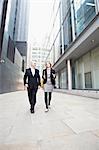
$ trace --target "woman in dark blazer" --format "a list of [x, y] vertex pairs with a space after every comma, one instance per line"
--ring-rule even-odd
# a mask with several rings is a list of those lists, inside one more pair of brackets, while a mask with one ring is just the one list
[[43, 74], [42, 75], [44, 87], [45, 98], [45, 102], [46, 108], [45, 112], [48, 112], [50, 107], [50, 105], [52, 94], [53, 89], [55, 86], [55, 81], [56, 75], [55, 74], [55, 70], [52, 69], [52, 66], [50, 62], [49, 61], [46, 65], [46, 69], [43, 70]]

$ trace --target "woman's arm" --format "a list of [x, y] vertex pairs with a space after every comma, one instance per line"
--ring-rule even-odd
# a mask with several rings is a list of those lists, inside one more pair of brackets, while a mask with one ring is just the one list
[[55, 80], [56, 76], [55, 70], [52, 70], [52, 75]]

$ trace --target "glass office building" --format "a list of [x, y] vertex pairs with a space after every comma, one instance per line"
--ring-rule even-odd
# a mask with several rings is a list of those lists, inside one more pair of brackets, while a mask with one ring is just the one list
[[1, 0], [0, 3], [0, 28], [1, 26], [2, 15], [3, 5], [3, 0]]
[[[28, 27], [28, 23], [29, 5], [29, 1], [17, 0], [0, 0], [0, 61], [0, 93], [13, 91], [22, 89], [23, 87], [23, 73], [25, 68], [27, 53], [27, 45], [28, 33], [27, 35]], [[21, 21], [21, 25], [20, 23]]]
[[47, 60], [49, 60], [53, 63], [53, 67], [56, 71], [57, 77], [57, 88], [68, 89], [68, 90], [77, 89], [85, 89], [98, 90], [99, 88], [99, 77], [98, 79], [99, 73], [99, 39], [98, 41], [99, 35], [99, 1], [97, 0], [62, 0], [56, 1], [54, 0], [53, 7], [53, 20], [52, 33], [50, 36], [53, 41], [51, 45], [50, 44], [51, 49], [50, 53], [47, 58]]
[[86, 27], [94, 17], [96, 14], [95, 4], [95, 0], [74, 0], [74, 10], [75, 20], [76, 18], [75, 22], [76, 30], [76, 34], [79, 35]]

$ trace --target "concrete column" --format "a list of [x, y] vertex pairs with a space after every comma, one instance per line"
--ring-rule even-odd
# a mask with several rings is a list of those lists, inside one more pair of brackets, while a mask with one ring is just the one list
[[82, 88], [85, 89], [85, 81], [84, 68], [84, 63], [82, 59]]
[[70, 60], [67, 60], [67, 64], [68, 74], [68, 90], [72, 90], [72, 73]]
[[99, 0], [95, 0], [95, 4], [96, 14], [98, 14], [99, 12]]

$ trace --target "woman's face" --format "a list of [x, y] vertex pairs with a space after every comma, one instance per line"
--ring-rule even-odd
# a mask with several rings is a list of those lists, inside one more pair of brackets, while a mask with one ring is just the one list
[[47, 65], [47, 68], [49, 68], [51, 67], [50, 63], [47, 63], [46, 67]]

